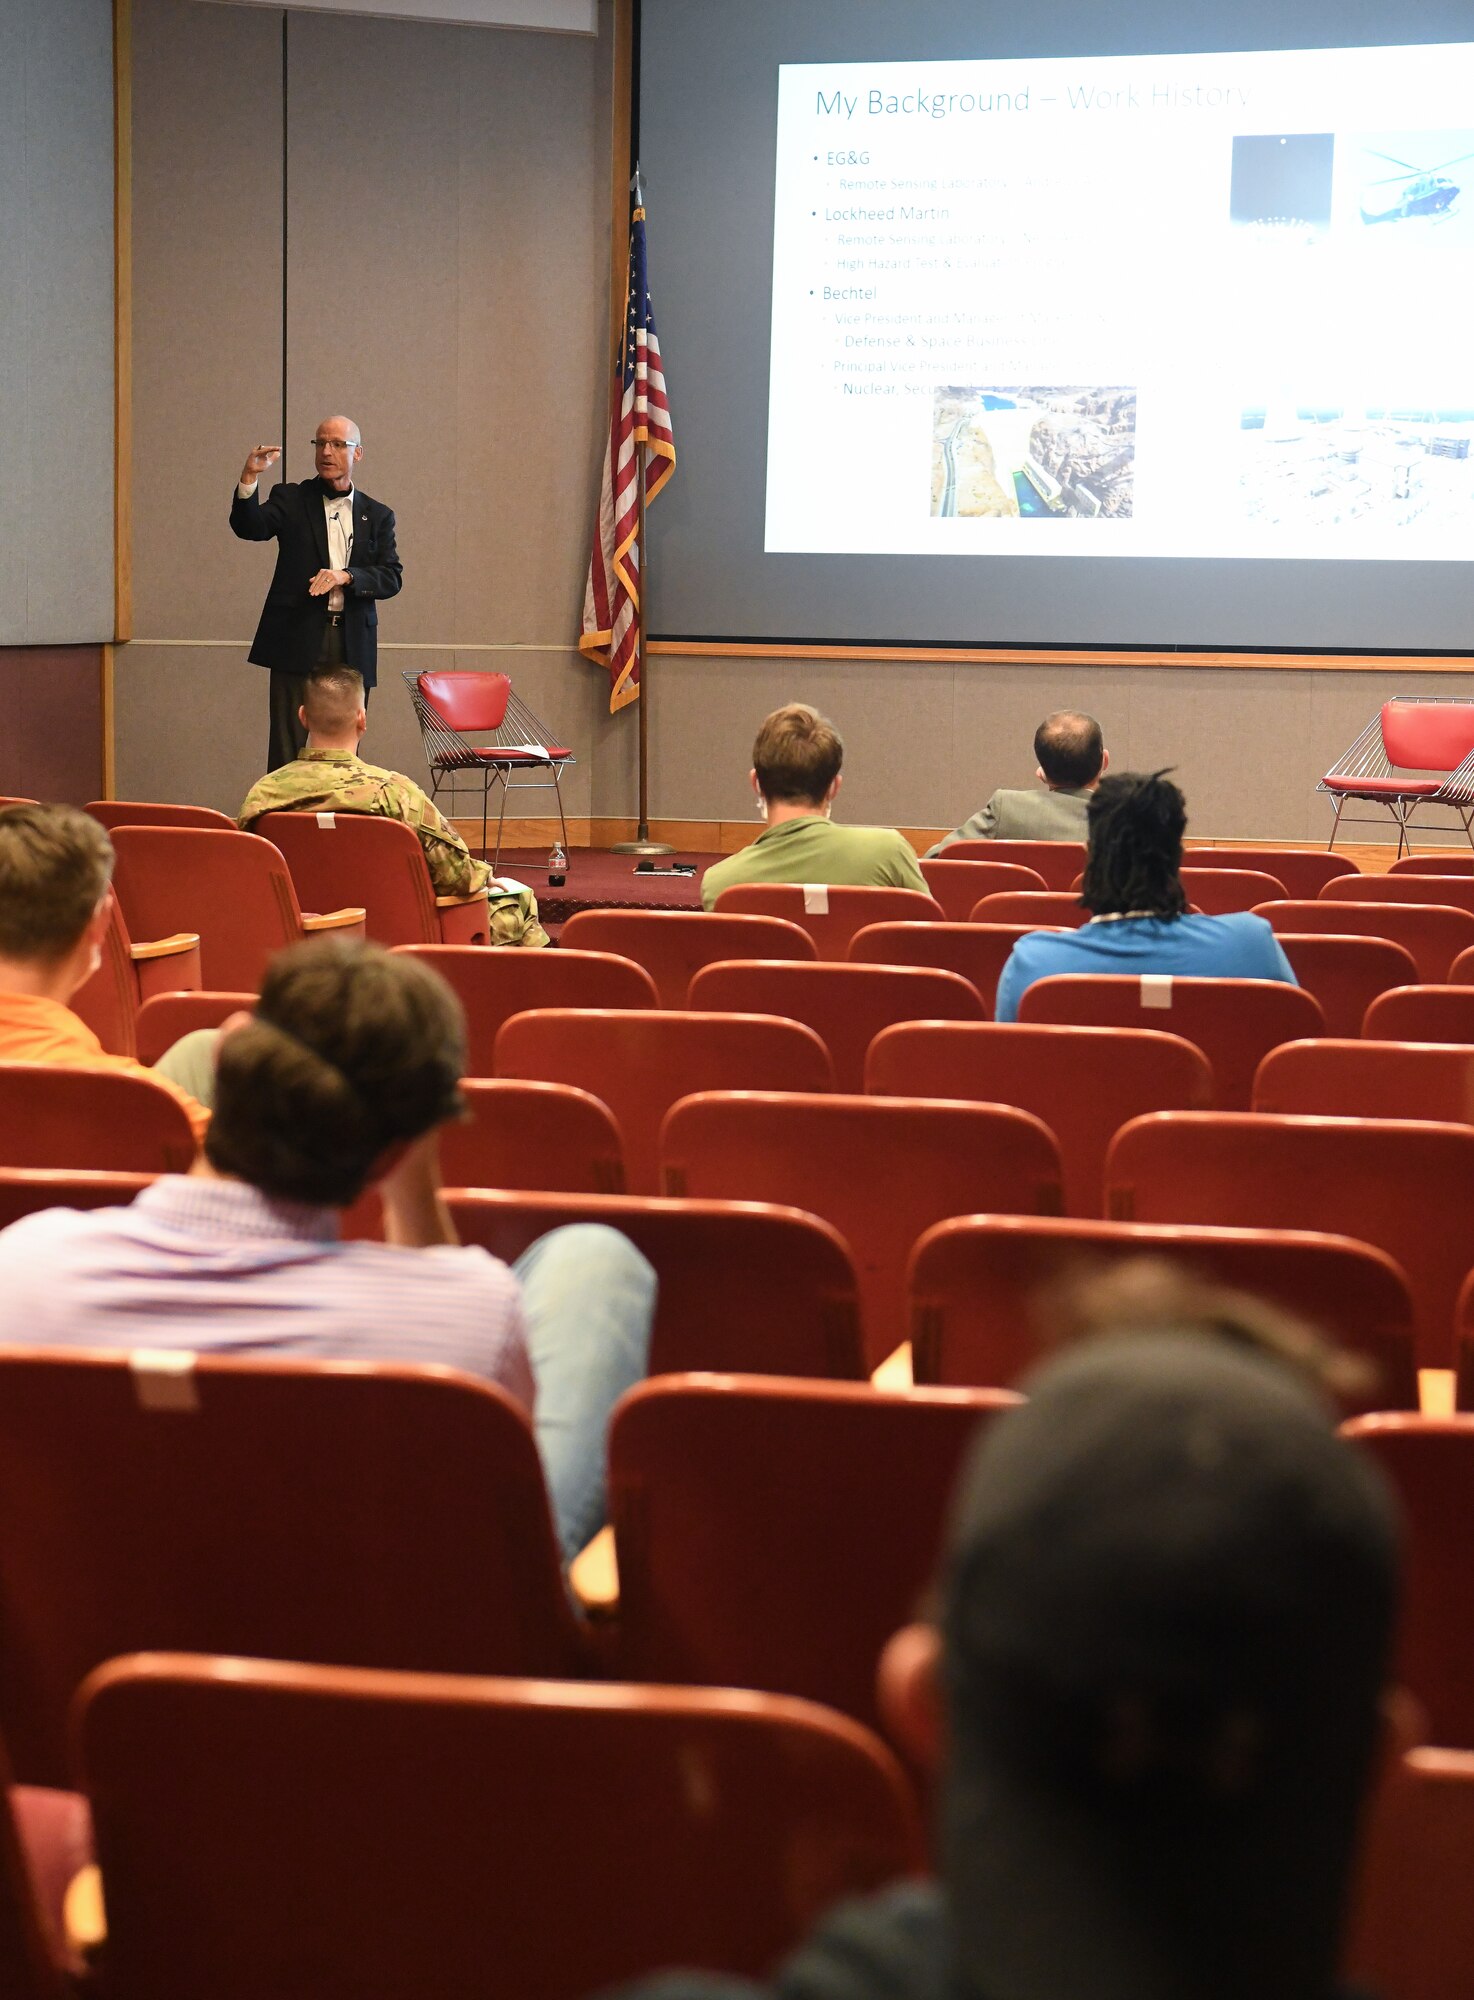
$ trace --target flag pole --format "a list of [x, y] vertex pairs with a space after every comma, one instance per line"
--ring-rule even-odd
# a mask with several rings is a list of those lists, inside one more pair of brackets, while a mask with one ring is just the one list
[[[647, 636], [648, 578], [648, 545], [646, 533], [646, 479], [649, 450], [643, 443], [637, 447], [637, 528], [639, 556], [639, 583], [637, 613], [637, 652], [639, 681], [637, 737], [638, 796], [636, 840], [614, 844], [610, 851], [615, 854], [655, 859], [675, 852], [671, 845], [650, 839], [648, 808], [648, 659]], [[642, 191], [638, 166], [630, 186], [636, 207], [642, 205]]]
[[638, 778], [638, 821], [635, 841], [614, 844], [610, 851], [615, 854], [652, 858], [670, 855], [675, 851], [671, 845], [651, 840], [648, 819], [648, 729], [646, 704], [648, 697], [647, 614], [648, 590], [646, 524], [646, 484], [647, 450], [642, 444], [637, 451], [638, 546], [640, 551], [639, 594], [637, 614], [639, 681], [637, 740]]

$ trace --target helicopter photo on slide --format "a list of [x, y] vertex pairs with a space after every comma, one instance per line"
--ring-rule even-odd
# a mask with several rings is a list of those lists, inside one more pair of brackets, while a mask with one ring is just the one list
[[1342, 230], [1377, 237], [1387, 243], [1401, 239], [1443, 248], [1474, 249], [1474, 128], [1348, 134], [1338, 146], [1337, 223]]

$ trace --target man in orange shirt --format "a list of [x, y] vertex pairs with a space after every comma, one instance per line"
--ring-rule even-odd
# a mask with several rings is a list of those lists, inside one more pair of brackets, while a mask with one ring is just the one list
[[0, 1060], [138, 1074], [160, 1084], [183, 1103], [198, 1140], [209, 1123], [209, 1112], [161, 1070], [148, 1068], [130, 1057], [109, 1053], [67, 1003], [97, 968], [109, 922], [108, 895], [115, 857], [106, 831], [84, 812], [63, 805], [18, 805], [0, 811]]

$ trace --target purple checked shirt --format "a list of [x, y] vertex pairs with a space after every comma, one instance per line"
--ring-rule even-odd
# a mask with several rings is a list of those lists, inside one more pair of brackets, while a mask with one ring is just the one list
[[479, 1247], [404, 1248], [338, 1238], [337, 1211], [271, 1199], [243, 1183], [173, 1176], [145, 1188], [130, 1206], [87, 1211], [56, 1209], [28, 1216], [0, 1233], [0, 1342], [62, 1347], [178, 1348], [208, 1353], [449, 1365], [498, 1384], [531, 1411], [534, 1397], [519, 1284], [510, 1269]]

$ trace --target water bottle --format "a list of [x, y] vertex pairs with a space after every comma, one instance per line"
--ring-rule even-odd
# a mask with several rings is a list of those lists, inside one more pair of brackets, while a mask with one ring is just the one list
[[550, 886], [560, 887], [565, 884], [568, 864], [567, 856], [561, 841], [555, 841], [549, 853], [547, 879]]

